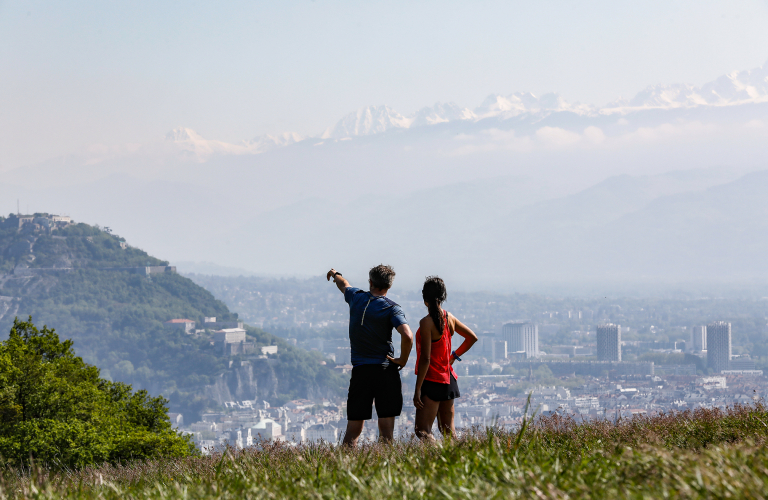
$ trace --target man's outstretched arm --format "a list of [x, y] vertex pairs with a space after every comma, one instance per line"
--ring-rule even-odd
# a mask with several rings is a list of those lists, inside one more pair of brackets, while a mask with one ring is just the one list
[[327, 280], [329, 281], [333, 278], [334, 282], [342, 293], [344, 293], [346, 289], [350, 287], [349, 283], [342, 275], [332, 268], [327, 274]]

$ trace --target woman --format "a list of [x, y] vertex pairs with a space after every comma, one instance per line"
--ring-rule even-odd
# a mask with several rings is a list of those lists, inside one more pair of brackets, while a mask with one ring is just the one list
[[[441, 307], [447, 296], [445, 284], [437, 275], [426, 278], [422, 292], [423, 299], [429, 314], [421, 319], [416, 335], [416, 344], [417, 356], [416, 371], [417, 379], [413, 401], [416, 408], [415, 427], [416, 435], [422, 439], [433, 440], [432, 426], [437, 415], [438, 427], [443, 436], [449, 436], [454, 434], [454, 412], [453, 399], [460, 397], [456, 374], [452, 367], [455, 360], [461, 361], [461, 357], [478, 340], [474, 332]], [[459, 349], [451, 353], [451, 339], [454, 332], [465, 338]]]

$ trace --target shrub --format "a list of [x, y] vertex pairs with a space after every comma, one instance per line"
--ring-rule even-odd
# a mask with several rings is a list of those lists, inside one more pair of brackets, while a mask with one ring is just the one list
[[133, 392], [130, 385], [110, 382], [99, 377], [99, 369], [86, 363], [74, 354], [71, 340], [61, 341], [53, 329], [37, 330], [30, 317], [28, 322], [15, 320], [8, 339], [0, 343], [0, 456], [8, 464], [16, 466], [28, 464], [30, 460], [56, 467], [80, 467], [92, 464], [142, 458], [181, 457], [193, 454], [195, 449], [190, 440], [172, 429], [167, 413], [166, 400], [161, 397], [152, 398], [145, 390]]

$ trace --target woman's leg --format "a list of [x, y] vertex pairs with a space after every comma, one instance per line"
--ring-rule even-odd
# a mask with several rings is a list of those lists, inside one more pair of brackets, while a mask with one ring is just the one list
[[415, 417], [415, 432], [418, 437], [423, 440], [435, 440], [431, 430], [440, 404], [439, 402], [431, 400], [429, 397], [422, 395], [421, 399], [424, 405], [424, 409], [417, 409]]
[[455, 434], [454, 421], [454, 400], [449, 400], [439, 402], [438, 415], [438, 426], [441, 433], [444, 437], [452, 436]]

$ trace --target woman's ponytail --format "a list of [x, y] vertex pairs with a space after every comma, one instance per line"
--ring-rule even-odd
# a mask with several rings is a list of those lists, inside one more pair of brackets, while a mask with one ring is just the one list
[[442, 334], [445, 326], [445, 319], [440, 305], [447, 299], [447, 293], [445, 285], [442, 279], [436, 276], [428, 276], [425, 281], [422, 292], [423, 299], [426, 303], [428, 308], [428, 312], [439, 332]]

